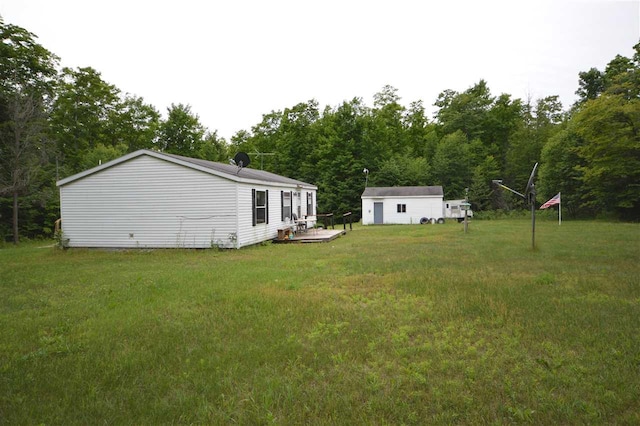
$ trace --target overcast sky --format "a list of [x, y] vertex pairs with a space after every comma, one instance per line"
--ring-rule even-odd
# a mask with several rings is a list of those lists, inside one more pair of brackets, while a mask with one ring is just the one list
[[189, 104], [205, 126], [228, 140], [239, 130], [249, 130], [267, 113], [316, 98], [322, 107], [359, 97], [372, 107], [372, 96], [388, 84], [396, 88], [404, 106], [421, 99], [431, 116], [437, 95], [446, 89], [463, 91], [484, 78], [495, 96], [505, 92], [521, 99], [559, 95], [566, 108], [575, 101], [579, 72], [594, 67], [602, 70], [617, 53], [629, 57], [640, 36], [640, 1], [566, 1], [396, 0], [392, 1], [356, 0], [230, 0], [224, 1], [166, 0], [0, 0], [0, 15], [9, 23], [23, 27], [37, 35], [39, 43], [60, 57], [62, 65], [75, 68], [89, 66], [101, 72], [103, 79], [125, 92], [141, 96], [165, 115], [171, 103]]

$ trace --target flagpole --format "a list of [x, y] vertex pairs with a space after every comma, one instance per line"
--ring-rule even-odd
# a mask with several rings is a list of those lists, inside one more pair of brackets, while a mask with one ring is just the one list
[[561, 192], [558, 193], [559, 197], [559, 226], [561, 226], [562, 219], [561, 210], [561, 204], [562, 206], [561, 199]]

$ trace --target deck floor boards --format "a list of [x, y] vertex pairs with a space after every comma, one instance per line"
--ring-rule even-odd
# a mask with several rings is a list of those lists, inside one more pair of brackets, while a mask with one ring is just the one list
[[279, 243], [311, 243], [328, 242], [333, 240], [337, 238], [342, 235], [346, 234], [345, 230], [312, 229], [311, 229], [305, 232], [298, 232], [293, 239], [289, 239], [281, 240], [275, 239], [274, 242]]

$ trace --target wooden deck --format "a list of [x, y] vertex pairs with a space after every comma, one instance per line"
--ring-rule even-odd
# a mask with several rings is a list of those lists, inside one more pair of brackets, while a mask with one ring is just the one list
[[328, 242], [333, 240], [347, 233], [345, 230], [321, 229], [311, 229], [306, 232], [297, 232], [293, 239], [285, 239], [281, 240], [277, 239], [273, 240], [273, 242], [278, 243], [311, 243]]

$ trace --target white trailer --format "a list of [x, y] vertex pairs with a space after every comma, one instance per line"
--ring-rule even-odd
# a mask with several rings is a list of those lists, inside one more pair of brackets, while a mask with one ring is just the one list
[[[457, 219], [459, 223], [463, 221], [465, 216], [465, 206], [464, 204], [468, 202], [462, 198], [458, 200], [447, 200], [443, 201], [443, 218]], [[466, 210], [467, 218], [473, 218], [473, 211], [469, 208]]]

